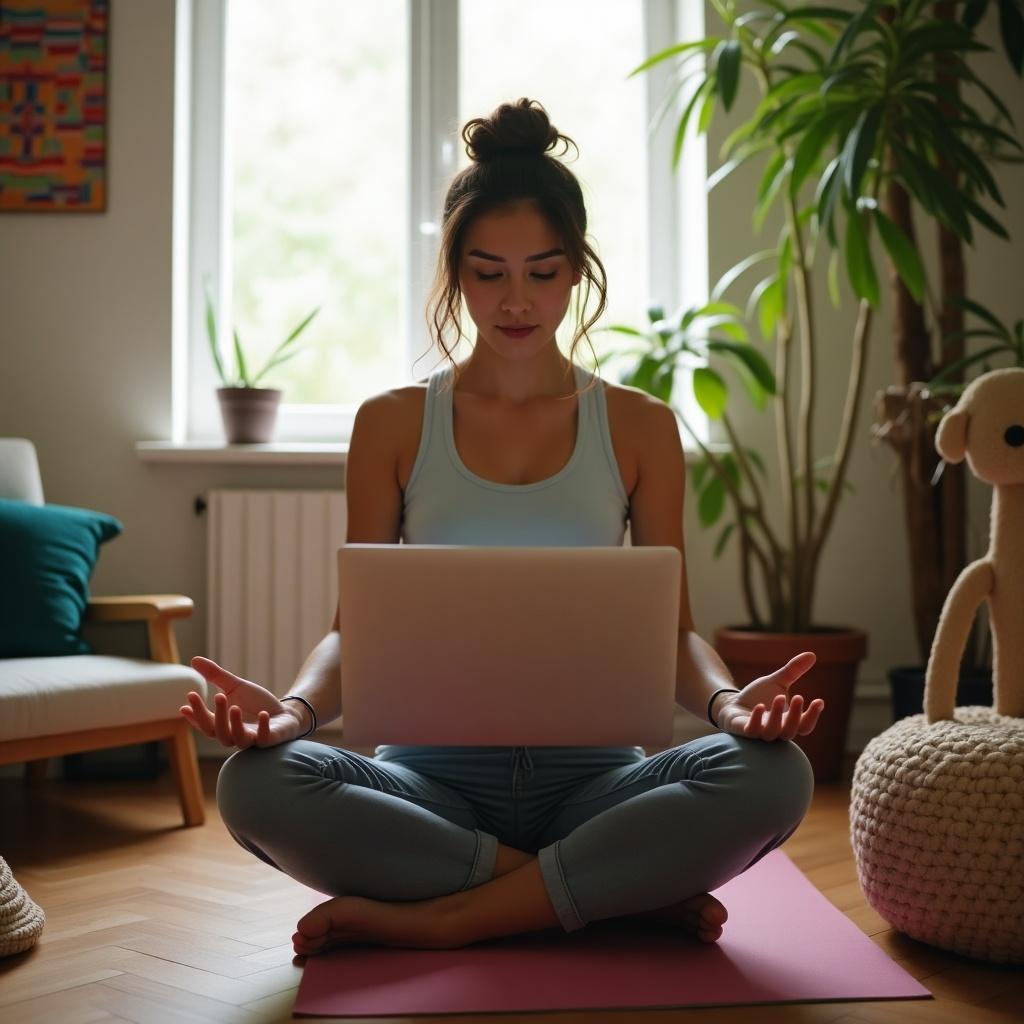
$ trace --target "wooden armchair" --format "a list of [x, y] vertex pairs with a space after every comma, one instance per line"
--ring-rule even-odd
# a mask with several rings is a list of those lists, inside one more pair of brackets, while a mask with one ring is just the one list
[[[189, 666], [181, 666], [172, 621], [192, 614], [193, 600], [180, 594], [93, 597], [86, 608], [86, 622], [147, 622], [149, 659], [90, 654], [53, 657], [0, 657], [0, 764], [27, 762], [26, 781], [30, 783], [45, 776], [48, 757], [159, 740], [167, 741], [171, 771], [177, 787], [185, 825], [196, 826], [204, 823], [204, 803], [191, 725], [178, 713], [191, 689], [207, 696], [207, 682]], [[41, 484], [34, 446], [25, 439], [0, 439], [0, 496], [43, 505]]]

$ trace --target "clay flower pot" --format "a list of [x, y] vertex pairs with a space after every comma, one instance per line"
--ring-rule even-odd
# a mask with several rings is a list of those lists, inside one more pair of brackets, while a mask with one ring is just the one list
[[282, 393], [282, 389], [224, 387], [216, 389], [227, 443], [266, 443], [272, 440]]

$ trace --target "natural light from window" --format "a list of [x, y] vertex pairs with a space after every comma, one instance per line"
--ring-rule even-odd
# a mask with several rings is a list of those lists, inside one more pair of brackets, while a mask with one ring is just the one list
[[[639, 76], [626, 82], [627, 73], [643, 59], [642, 4], [608, 0], [565, 0], [525, 3], [520, 0], [484, 0], [460, 5], [460, 126], [472, 117], [487, 116], [502, 102], [513, 102], [524, 96], [542, 103], [556, 129], [573, 139], [580, 151], [560, 144], [553, 151], [580, 180], [588, 216], [587, 239], [603, 262], [608, 280], [608, 307], [590, 334], [593, 349], [602, 360], [602, 377], [615, 380], [612, 361], [603, 362], [609, 348], [623, 348], [622, 335], [597, 332], [595, 328], [621, 322], [643, 326], [647, 294], [647, 229], [646, 124], [643, 80]], [[561, 350], [567, 354], [575, 331], [575, 298], [557, 336]], [[593, 368], [591, 347], [584, 338], [576, 349], [576, 361]], [[593, 314], [599, 300], [593, 287], [583, 320]], [[460, 169], [470, 163], [461, 139], [457, 140]]]
[[267, 374], [260, 385], [284, 387], [286, 403], [355, 405], [370, 394], [392, 386], [401, 360], [406, 247], [408, 81], [406, 0], [373, 0], [372, 4], [326, 0], [291, 0], [286, 16], [278, 0], [248, 0], [228, 4], [227, 122], [232, 211], [229, 257], [234, 320], [249, 359], [259, 367], [314, 307], [323, 307], [295, 344], [302, 351]]

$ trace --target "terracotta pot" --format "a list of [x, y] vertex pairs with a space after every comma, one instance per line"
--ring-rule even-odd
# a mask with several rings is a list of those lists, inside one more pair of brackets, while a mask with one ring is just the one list
[[272, 440], [282, 390], [273, 388], [218, 388], [217, 392], [227, 443], [266, 443]]
[[832, 782], [840, 779], [858, 666], [867, 653], [867, 636], [862, 630], [840, 627], [823, 627], [807, 633], [789, 634], [762, 632], [733, 627], [723, 627], [715, 631], [714, 645], [739, 687], [779, 669], [790, 659], [803, 651], [810, 650], [818, 656], [814, 667], [789, 688], [790, 695], [802, 694], [805, 708], [818, 696], [826, 702], [814, 731], [805, 736], [797, 735], [793, 740], [806, 754], [813, 767], [816, 782]]

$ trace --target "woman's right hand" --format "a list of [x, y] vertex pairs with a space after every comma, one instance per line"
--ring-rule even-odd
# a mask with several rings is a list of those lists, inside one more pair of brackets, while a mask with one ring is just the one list
[[308, 710], [298, 701], [286, 706], [270, 691], [260, 685], [237, 676], [210, 659], [198, 656], [191, 659], [191, 666], [209, 682], [220, 688], [214, 695], [215, 712], [211, 713], [200, 694], [194, 691], [188, 692], [189, 705], [181, 706], [180, 712], [196, 728], [206, 736], [217, 739], [226, 747], [270, 747], [298, 737], [307, 729]]

